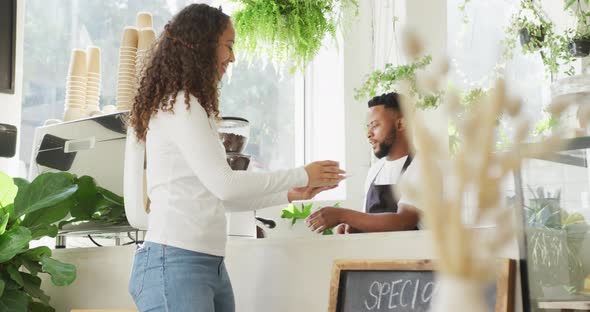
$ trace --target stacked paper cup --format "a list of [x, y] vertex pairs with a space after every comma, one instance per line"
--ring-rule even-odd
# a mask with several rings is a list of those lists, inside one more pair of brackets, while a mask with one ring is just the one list
[[143, 28], [139, 31], [138, 42], [138, 48], [136, 60], [136, 65], [138, 81], [140, 82], [146, 67], [146, 64], [149, 58], [148, 53], [156, 39], [156, 35], [155, 31], [151, 28]]
[[87, 77], [87, 58], [86, 51], [79, 49], [75, 49], [72, 51], [68, 75], [66, 83], [66, 89], [65, 108], [63, 120], [68, 121], [83, 118], [88, 116], [86, 111]]
[[139, 29], [146, 28], [152, 28], [153, 26], [153, 18], [151, 13], [147, 12], [138, 12], [137, 15], [136, 22], [137, 26]]
[[131, 108], [137, 89], [136, 62], [138, 42], [138, 28], [127, 26], [123, 32], [119, 58], [119, 66], [117, 92], [116, 105], [117, 111], [129, 110]]
[[86, 111], [89, 116], [93, 116], [101, 114], [99, 106], [99, 102], [101, 81], [101, 74], [100, 70], [101, 66], [100, 52], [100, 48], [92, 46], [87, 48], [87, 58], [88, 70], [87, 74], [88, 78], [86, 88]]

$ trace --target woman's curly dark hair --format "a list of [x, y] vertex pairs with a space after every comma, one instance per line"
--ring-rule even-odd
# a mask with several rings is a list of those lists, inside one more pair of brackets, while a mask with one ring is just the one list
[[160, 110], [173, 112], [177, 96], [180, 91], [185, 91], [185, 104], [190, 110], [189, 95], [195, 96], [208, 115], [217, 117], [219, 114], [218, 103], [217, 45], [220, 37], [230, 22], [229, 16], [217, 9], [204, 4], [193, 4], [186, 7], [175, 16], [166, 26], [153, 48], [143, 76], [131, 110], [130, 123], [135, 130], [139, 141], [145, 141], [150, 119]]

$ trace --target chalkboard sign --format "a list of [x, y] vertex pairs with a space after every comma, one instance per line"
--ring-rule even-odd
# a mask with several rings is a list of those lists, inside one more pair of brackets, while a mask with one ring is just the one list
[[1, 0], [0, 3], [0, 92], [5, 93], [14, 93], [15, 70], [16, 36], [16, 0]]
[[[433, 269], [433, 263], [429, 260], [378, 261], [371, 260], [340, 260], [335, 262], [331, 283], [329, 312], [389, 311], [394, 312], [410, 311], [427, 312], [434, 294], [438, 290]], [[492, 283], [486, 290], [486, 297], [490, 311], [503, 312], [511, 312], [513, 304], [514, 261], [508, 259], [500, 260], [500, 273], [496, 283]]]

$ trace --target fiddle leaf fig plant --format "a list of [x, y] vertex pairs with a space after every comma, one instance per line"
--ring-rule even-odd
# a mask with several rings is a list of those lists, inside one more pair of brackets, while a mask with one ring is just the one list
[[432, 62], [432, 58], [429, 54], [420, 59], [410, 64], [395, 66], [390, 63], [386, 64], [384, 69], [375, 71], [371, 73], [366, 77], [365, 81], [361, 87], [355, 90], [355, 100], [367, 100], [381, 93], [392, 92], [398, 92], [398, 83], [405, 81], [409, 82], [410, 87], [409, 91], [411, 96], [416, 96], [418, 99], [417, 108], [422, 109], [437, 108], [441, 94], [422, 94], [419, 90], [416, 78], [417, 71], [426, 68]]
[[250, 53], [262, 53], [277, 61], [291, 61], [295, 64], [295, 68], [303, 69], [319, 51], [326, 34], [335, 38], [337, 29], [340, 24], [343, 12], [351, 8], [356, 10], [358, 15], [358, 5], [357, 0], [316, 0], [312, 1], [292, 0], [233, 0], [242, 4], [242, 8], [233, 14], [234, 25], [240, 39], [236, 44], [237, 48]]
[[0, 171], [0, 311], [22, 312], [35, 311], [55, 311], [49, 304], [49, 298], [41, 288], [41, 280], [38, 276], [39, 272], [51, 275], [52, 283], [59, 286], [68, 285], [72, 283], [76, 277], [76, 271], [74, 266], [51, 258], [52, 252], [48, 247], [42, 246], [34, 248], [28, 248], [31, 241], [46, 236], [55, 237], [57, 233], [57, 227], [54, 223], [68, 214], [69, 210], [63, 208], [62, 203], [73, 197], [78, 188], [73, 175], [66, 173], [46, 173], [39, 176], [31, 183], [21, 179], [13, 179]]
[[24, 312], [55, 311], [49, 304], [50, 299], [41, 288], [41, 279], [37, 276], [41, 273], [50, 274], [53, 285], [62, 286], [71, 284], [76, 279], [76, 268], [72, 265], [53, 259], [51, 249], [45, 246], [30, 248], [30, 242], [45, 237], [56, 237], [61, 225], [76, 221], [93, 221], [105, 224], [121, 224], [126, 222], [122, 197], [98, 186], [92, 177], [87, 176], [77, 177], [67, 172], [45, 173], [38, 176], [31, 182], [18, 178], [12, 178], [0, 171], [0, 312]]

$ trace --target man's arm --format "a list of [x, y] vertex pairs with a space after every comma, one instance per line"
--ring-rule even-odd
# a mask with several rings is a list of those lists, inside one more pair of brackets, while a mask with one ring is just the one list
[[400, 204], [398, 208], [398, 213], [379, 213], [373, 214], [365, 213], [349, 209], [330, 207], [325, 207], [312, 214], [306, 221], [311, 230], [316, 231], [322, 231], [342, 223], [348, 224], [352, 228], [352, 232], [378, 232], [397, 231], [412, 230], [416, 228], [419, 220], [419, 212], [415, 207], [408, 205]]

